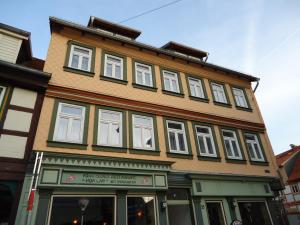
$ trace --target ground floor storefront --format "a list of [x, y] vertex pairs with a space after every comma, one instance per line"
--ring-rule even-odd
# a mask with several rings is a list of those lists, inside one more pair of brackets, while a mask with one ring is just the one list
[[133, 159], [91, 157], [74, 155], [47, 153], [43, 158], [37, 190], [34, 201], [32, 214], [28, 218], [27, 203], [31, 175], [26, 176], [16, 221], [17, 225], [72, 225], [76, 224], [87, 225], [230, 225], [233, 220], [242, 220], [244, 225], [278, 225], [269, 207], [269, 202], [273, 196], [269, 183], [271, 178], [219, 175], [179, 172], [172, 171], [172, 162], [149, 161]]

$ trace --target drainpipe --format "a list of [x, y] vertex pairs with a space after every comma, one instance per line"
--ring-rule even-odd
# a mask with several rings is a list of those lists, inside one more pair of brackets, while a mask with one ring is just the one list
[[258, 88], [260, 79], [258, 78], [256, 81], [256, 85], [253, 92], [254, 92], [254, 94], [257, 89]]

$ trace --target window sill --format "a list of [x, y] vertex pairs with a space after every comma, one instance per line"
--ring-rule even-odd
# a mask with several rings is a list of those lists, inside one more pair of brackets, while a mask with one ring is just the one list
[[208, 161], [221, 162], [221, 158], [220, 157], [216, 157], [210, 156], [212, 157], [208, 156], [204, 156], [198, 155], [197, 158], [198, 156], [198, 160], [204, 161]]
[[191, 154], [183, 154], [177, 153], [167, 152], [167, 157], [176, 158], [191, 159], [193, 159], [193, 155]]
[[205, 98], [202, 98], [189, 95], [189, 98], [192, 100], [198, 101], [202, 102], [209, 103], [209, 99]]
[[254, 165], [267, 166], [269, 165], [269, 162], [265, 161], [254, 161], [250, 160], [250, 164]]
[[132, 85], [135, 89], [136, 88], [142, 89], [150, 91], [157, 92], [157, 88], [156, 87], [152, 87], [139, 84], [135, 83], [132, 83]]
[[247, 164], [247, 161], [243, 159], [234, 159], [226, 158], [226, 162], [230, 163], [243, 164]]
[[130, 149], [129, 152], [133, 154], [138, 154], [147, 155], [151, 155], [160, 156], [160, 151], [155, 150], [139, 149]]
[[52, 141], [48, 140], [47, 142], [47, 146], [52, 147], [68, 148], [75, 149], [86, 150], [88, 145], [86, 144], [72, 143], [68, 142]]
[[86, 71], [73, 68], [66, 66], [63, 67], [64, 71], [70, 72], [83, 75], [92, 77], [96, 74], [94, 72], [90, 72]]
[[105, 75], [100, 75], [100, 79], [102, 80], [109, 81], [125, 85], [129, 84], [128, 83], [128, 81], [126, 80], [122, 80], [110, 77], [104, 76]]
[[248, 108], [237, 106], [236, 105], [236, 109], [246, 111], [251, 112], [254, 110], [252, 108]]
[[224, 103], [215, 101], [213, 101], [214, 104], [220, 106], [231, 108], [232, 106], [232, 105], [228, 103]]
[[121, 147], [110, 146], [100, 145], [92, 145], [92, 149], [96, 151], [114, 152], [125, 153], [127, 152], [127, 148]]
[[179, 93], [166, 90], [163, 89], [162, 92], [165, 94], [174, 96], [184, 98], [184, 94], [183, 93]]

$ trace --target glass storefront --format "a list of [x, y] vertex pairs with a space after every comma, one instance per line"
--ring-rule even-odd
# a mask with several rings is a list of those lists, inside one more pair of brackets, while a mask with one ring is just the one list
[[114, 225], [115, 205], [115, 199], [113, 196], [109, 197], [95, 196], [60, 196], [54, 196], [52, 202], [51, 215], [49, 225], [105, 225]]
[[248, 202], [244, 201], [246, 202], [238, 202], [238, 205], [242, 220], [243, 224], [244, 225], [272, 225], [269, 213], [265, 202]]
[[192, 225], [191, 208], [188, 191], [190, 191], [186, 189], [170, 189], [167, 193], [168, 216], [169, 224], [170, 225], [183, 225], [181, 224], [188, 225]]
[[223, 207], [222, 202], [216, 201], [207, 201], [206, 204], [207, 211], [209, 220], [209, 224], [212, 225], [226, 225], [224, 211]]
[[127, 225], [156, 225], [156, 221], [155, 202], [155, 198], [152, 196], [128, 196], [127, 199]]

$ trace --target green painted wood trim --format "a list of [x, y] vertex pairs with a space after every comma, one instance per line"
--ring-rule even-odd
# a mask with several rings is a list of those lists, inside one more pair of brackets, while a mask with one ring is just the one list
[[64, 65], [63, 69], [64, 71], [71, 72], [77, 74], [88, 76], [92, 77], [96, 74], [94, 72], [90, 72], [77, 69], [69, 67], [65, 67]]
[[[209, 101], [205, 85], [203, 78], [199, 77], [195, 75], [190, 74], [186, 74], [185, 76], [187, 85], [188, 87], [189, 98], [193, 100], [200, 101], [208, 103]], [[204, 95], [204, 98], [202, 98], [196, 97], [191, 95], [191, 92], [189, 82], [189, 77], [192, 78], [202, 81], [201, 82]]]
[[117, 207], [116, 213], [117, 211], [116, 220], [116, 224], [119, 225], [127, 225], [127, 201], [126, 199], [127, 191], [123, 191], [119, 190], [116, 194], [117, 194], [117, 205], [114, 207]]
[[157, 92], [158, 88], [148, 87], [150, 86], [141, 85], [136, 83], [132, 83], [132, 86], [135, 88], [137, 88], [150, 91]]
[[[163, 117], [164, 130], [165, 142], [166, 148], [166, 152], [168, 157], [174, 157], [178, 156], [178, 158], [183, 158], [192, 159], [193, 157], [190, 140], [190, 137], [188, 129], [188, 125], [187, 121], [178, 119], [177, 118]], [[188, 154], [186, 154], [174, 153], [170, 152], [170, 148], [168, 138], [167, 121], [168, 120], [178, 122], [180, 122], [184, 124], [184, 126], [186, 137], [187, 144], [188, 150]]]
[[161, 206], [163, 202], [166, 202], [166, 192], [161, 191], [157, 191], [156, 194], [158, 203], [157, 201], [157, 204], [159, 217], [159, 221], [158, 224], [163, 225], [168, 225], [168, 217], [166, 208], [165, 210], [161, 210]]
[[[118, 108], [116, 108], [105, 106], [101, 106], [97, 105], [95, 108], [94, 119], [94, 123], [93, 142], [93, 146], [92, 144], [93, 150], [94, 150], [100, 151], [98, 150], [104, 151], [123, 152], [127, 152], [127, 116], [126, 111]], [[99, 114], [99, 110], [101, 109], [120, 112], [122, 113], [122, 135], [123, 133], [122, 140], [122, 147], [108, 146], [104, 146], [98, 145], [97, 141], [98, 135], [98, 128]]]
[[[42, 169], [41, 178], [39, 182], [41, 184], [58, 184], [59, 180], [59, 176], [60, 170], [58, 169], [46, 168], [44, 168]], [[45, 171], [56, 171], [57, 173], [56, 182], [44, 182]]]
[[[234, 85], [230, 85], [231, 92], [233, 97], [236, 109], [252, 112], [254, 110], [251, 107], [249, 100], [244, 87], [242, 87]], [[246, 107], [238, 106], [234, 95], [233, 88], [236, 88], [242, 90], [244, 94], [248, 107]]]
[[196, 225], [204, 225], [203, 217], [202, 214], [201, 199], [202, 198], [194, 196], [193, 195], [192, 200], [194, 204], [195, 213], [196, 221]]
[[[110, 51], [103, 49], [102, 50], [101, 64], [101, 68], [100, 79], [103, 80], [110, 81], [122, 84], [126, 84], [128, 83], [127, 78], [127, 57], [124, 55]], [[104, 75], [105, 61], [105, 56], [106, 54], [118, 57], [123, 59], [123, 78], [122, 80], [110, 77], [108, 77]]]
[[[202, 123], [193, 121], [192, 123], [194, 135], [194, 138], [196, 146], [197, 156], [199, 160], [212, 161], [218, 161], [220, 162], [221, 160], [218, 143], [217, 143], [216, 139], [217, 140], [215, 132], [214, 127], [212, 124], [206, 123]], [[198, 142], [196, 128], [197, 125], [201, 126], [205, 126], [210, 127], [212, 131], [213, 141], [214, 143], [217, 156], [218, 157], [201, 156], [199, 143]]]
[[[180, 73], [180, 72], [170, 69], [162, 67], [160, 67], [161, 84], [163, 93], [166, 94], [170, 94], [171, 96], [171, 94], [178, 97], [183, 97], [184, 95], [182, 84]], [[163, 75], [163, 70], [169, 71], [173, 73], [176, 73], [177, 74], [179, 90], [179, 93], [166, 90], [165, 89]]]
[[[155, 70], [155, 66], [153, 64], [137, 59], [132, 59], [132, 78], [133, 84], [134, 84], [147, 88], [157, 89], [156, 78]], [[136, 71], [135, 64], [137, 63], [144, 64], [151, 67], [152, 73], [152, 79], [153, 87], [151, 87], [139, 84], [136, 83]]]
[[[140, 154], [144, 153], [145, 154], [158, 155], [160, 154], [159, 143], [157, 126], [157, 122], [156, 117], [154, 114], [150, 114], [142, 112], [133, 111], [129, 111], [128, 113], [129, 129], [129, 145], [130, 151], [131, 153]], [[151, 117], [153, 120], [153, 127], [155, 142], [154, 150], [144, 149], [137, 149], [133, 147], [133, 134], [132, 117], [133, 115], [137, 115]]]
[[[209, 80], [211, 91], [211, 92], [213, 99], [214, 104], [217, 105], [227, 107], [232, 107], [228, 94], [225, 83], [223, 82], [213, 80]], [[216, 83], [217, 84], [222, 85], [224, 90], [227, 102], [228, 103], [224, 103], [216, 101], [215, 97], [213, 93], [212, 83]]]
[[[243, 136], [243, 140], [245, 144], [248, 156], [250, 163], [250, 164], [257, 165], [268, 166], [269, 164], [269, 162], [265, 159], [267, 159], [266, 156], [265, 151], [263, 145], [261, 141], [260, 134], [255, 132], [246, 130], [242, 130]], [[247, 146], [246, 141], [245, 134], [247, 133], [252, 134], [257, 136], [258, 141], [264, 158], [264, 161], [254, 161], [251, 159], [249, 150]]]
[[[84, 146], [87, 146], [88, 128], [89, 123], [90, 105], [79, 102], [67, 100], [59, 99], [55, 99], [54, 105], [52, 113], [52, 119], [51, 117], [50, 127], [49, 131], [47, 144], [51, 147], [62, 147], [67, 148], [69, 147], [65, 144], [70, 144], [71, 147], [82, 146], [78, 149], [87, 149], [82, 147]], [[84, 122], [83, 139], [81, 144], [78, 144], [63, 142], [54, 141], [53, 139], [57, 114], [59, 103], [65, 103], [69, 104], [82, 106], [85, 107], [85, 117]]]
[[[241, 143], [241, 141], [239, 133], [237, 129], [235, 128], [223, 126], [219, 126], [219, 132], [221, 137], [223, 149], [226, 161], [228, 162], [235, 163], [239, 163], [246, 164], [247, 162], [245, 158], [244, 149]], [[242, 157], [242, 159], [230, 159], [228, 158], [226, 150], [223, 136], [222, 131], [222, 129], [230, 130], [235, 132], [236, 134], [237, 139], [240, 149]]]
[[87, 150], [87, 146], [89, 145], [85, 144], [71, 143], [67, 142], [53, 141], [52, 141], [48, 140], [47, 142], [47, 146], [51, 147], [68, 148], [74, 149]]
[[39, 193], [39, 198], [38, 207], [36, 215], [35, 222], [34, 224], [39, 225], [46, 225], [48, 214], [49, 209], [50, 210], [51, 192], [50, 190], [46, 190], [44, 191], [40, 190]]
[[[95, 62], [96, 48], [92, 46], [88, 45], [78, 42], [71, 40], [70, 39], [67, 43], [67, 50], [64, 65], [64, 69], [68, 69], [67, 71], [76, 73], [90, 76], [92, 75], [93, 77], [95, 68]], [[87, 48], [91, 50], [92, 50], [91, 66], [90, 71], [90, 72], [78, 69], [76, 69], [69, 67], [69, 62], [71, 47], [73, 45], [75, 45], [81, 47]]]

